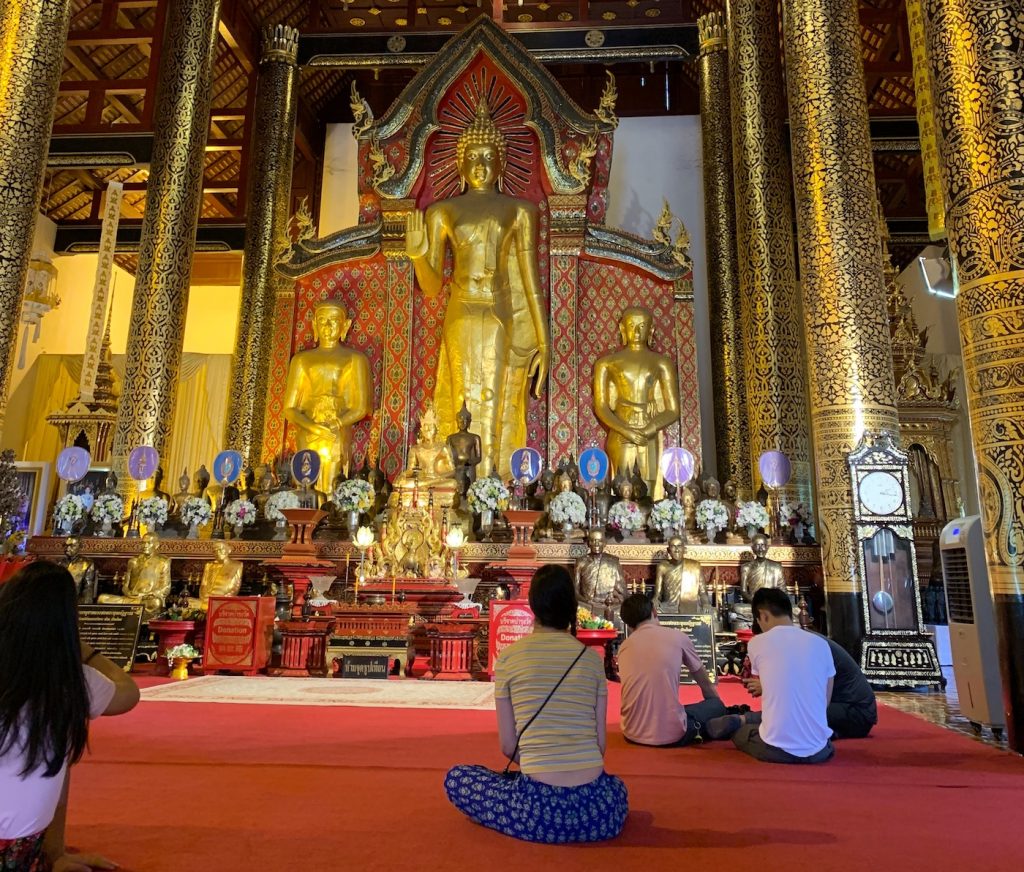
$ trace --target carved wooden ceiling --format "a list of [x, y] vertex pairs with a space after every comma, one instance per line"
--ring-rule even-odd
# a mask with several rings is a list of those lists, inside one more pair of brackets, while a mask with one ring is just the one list
[[[203, 194], [202, 225], [244, 225], [248, 138], [262, 25], [286, 22], [303, 32], [340, 34], [456, 32], [479, 15], [490, 15], [515, 31], [690, 24], [707, 11], [723, 8], [724, 0], [504, 0], [439, 0], [222, 0]], [[142, 135], [151, 133], [160, 38], [168, 0], [72, 0], [72, 20], [54, 126], [55, 138]], [[332, 68], [303, 68], [293, 198], [318, 197], [324, 123], [350, 119], [347, 94], [352, 77], [379, 114], [413, 75], [413, 69], [348, 72]], [[871, 115], [879, 130], [902, 119], [914, 127], [915, 104], [904, 0], [859, 0], [865, 69]], [[126, 224], [140, 221], [145, 207], [147, 165], [142, 164], [114, 169], [56, 166], [48, 170], [41, 209], [62, 227], [98, 226], [104, 186], [113, 179], [125, 184], [123, 219]], [[696, 68], [691, 62], [616, 63], [620, 115], [687, 114], [697, 112]], [[897, 142], [876, 131], [876, 178], [887, 217], [917, 228], [925, 215], [920, 153], [912, 136]], [[603, 86], [604, 68], [601, 64], [552, 64], [553, 72], [582, 106], [595, 105]], [[904, 253], [897, 241], [893, 251], [900, 262], [917, 253], [913, 242]], [[119, 258], [130, 269], [132, 257]]]

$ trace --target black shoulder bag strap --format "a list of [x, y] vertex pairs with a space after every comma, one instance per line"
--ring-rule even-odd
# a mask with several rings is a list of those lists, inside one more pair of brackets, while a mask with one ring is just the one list
[[541, 705], [518, 733], [515, 747], [502, 774], [506, 776], [511, 775], [510, 768], [513, 764], [517, 755], [522, 736], [545, 707], [559, 687], [586, 651], [586, 646], [581, 645], [581, 650], [573, 661], [549, 693]]

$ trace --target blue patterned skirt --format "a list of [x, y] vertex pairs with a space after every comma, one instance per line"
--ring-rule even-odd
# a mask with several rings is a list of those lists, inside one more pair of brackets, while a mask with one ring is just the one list
[[476, 823], [510, 836], [526, 841], [553, 844], [596, 842], [614, 838], [620, 834], [628, 812], [627, 790], [621, 779], [604, 773], [590, 783], [573, 787], [562, 787], [545, 784], [522, 774], [510, 779], [483, 766], [460, 765], [450, 770], [445, 779], [445, 788], [449, 801]]

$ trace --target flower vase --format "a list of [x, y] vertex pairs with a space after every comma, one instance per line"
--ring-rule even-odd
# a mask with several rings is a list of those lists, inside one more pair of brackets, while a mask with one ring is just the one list
[[663, 541], [668, 542], [672, 538], [677, 535], [677, 529], [673, 526], [670, 525], [665, 527], [662, 531]]
[[97, 535], [101, 537], [111, 537], [113, 534], [113, 529], [112, 522], [108, 519], [104, 519], [101, 524], [101, 527]]
[[746, 527], [746, 532], [748, 541], [752, 540], [757, 533], [758, 529], [755, 525], [747, 524]]
[[359, 527], [360, 521], [360, 512], [357, 510], [350, 510], [348, 513], [348, 527], [350, 538], [354, 538]]
[[241, 539], [244, 529], [244, 525], [240, 523], [233, 525], [233, 537], [236, 539]]
[[804, 523], [797, 521], [793, 527], [793, 544], [802, 544], [804, 537]]
[[288, 538], [287, 533], [287, 521], [282, 517], [275, 521], [275, 526], [273, 538], [274, 541], [285, 540]]
[[188, 532], [186, 536], [187, 539], [199, 539], [199, 528], [197, 524], [194, 523], [189, 526]]
[[483, 541], [489, 541], [494, 522], [494, 511], [490, 509], [483, 509], [480, 514], [480, 525], [481, 537]]
[[714, 544], [718, 532], [718, 528], [714, 524], [710, 524], [706, 526], [705, 530], [708, 544]]
[[571, 520], [563, 521], [561, 526], [563, 533], [567, 536], [571, 535], [574, 529], [574, 526]]
[[173, 659], [173, 668], [171, 672], [171, 677], [176, 680], [186, 680], [189, 676], [188, 670], [190, 659], [185, 657], [177, 657]]

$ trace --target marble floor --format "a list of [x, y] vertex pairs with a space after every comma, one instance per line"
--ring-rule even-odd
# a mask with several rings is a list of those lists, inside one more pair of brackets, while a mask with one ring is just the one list
[[879, 702], [937, 725], [968, 736], [973, 739], [1005, 750], [1007, 746], [1005, 731], [997, 738], [988, 726], [983, 727], [980, 735], [973, 729], [970, 722], [962, 713], [960, 709], [954, 674], [952, 668], [943, 668], [943, 674], [947, 681], [945, 691], [931, 692], [881, 692], [875, 693]]

